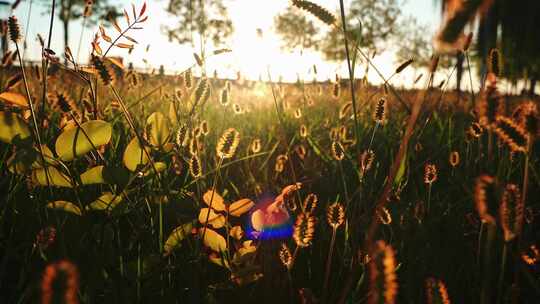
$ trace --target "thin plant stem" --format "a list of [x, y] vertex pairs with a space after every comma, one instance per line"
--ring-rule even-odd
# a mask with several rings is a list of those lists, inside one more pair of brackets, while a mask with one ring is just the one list
[[431, 197], [432, 183], [429, 183], [428, 188], [427, 206], [427, 213], [429, 216], [430, 211]]
[[329, 253], [327, 259], [325, 271], [325, 275], [323, 287], [323, 294], [322, 299], [323, 303], [328, 303], [327, 299], [326, 299], [328, 291], [328, 284], [330, 275], [331, 265], [336, 234], [337, 229], [336, 227], [332, 227], [332, 235], [330, 244]]
[[[42, 63], [43, 86], [42, 95], [42, 99], [40, 117], [40, 126], [44, 120], [45, 114], [45, 106], [47, 102], [48, 72], [48, 67], [49, 61], [48, 57], [45, 57], [44, 60], [42, 59], [43, 65]], [[56, 0], [52, 0], [51, 9], [48, 38], [46, 47], [50, 50], [52, 38], [53, 32], [54, 19], [56, 4]], [[43, 54], [42, 57], [43, 59]]]
[[18, 57], [24, 84], [25, 90], [27, 97], [27, 103], [30, 110], [31, 115], [34, 128], [34, 136], [38, 143], [38, 151], [39, 149], [41, 159], [45, 172], [46, 179], [49, 190], [52, 192], [50, 185], [50, 179], [47, 166], [45, 160], [40, 134], [35, 111], [32, 100], [24, 67], [24, 63], [20, 53], [19, 47], [17, 42], [15, 42], [16, 50]]
[[214, 177], [212, 185], [212, 193], [210, 199], [207, 215], [204, 224], [203, 232], [202, 236], [201, 241], [204, 242], [204, 240], [208, 224], [209, 215], [212, 208], [214, 195], [216, 190], [217, 182], [217, 181], [223, 160], [222, 156], [221, 158], [220, 156], [218, 163], [216, 171]]
[[504, 295], [504, 288], [503, 284], [504, 280], [505, 272], [507, 258], [507, 254], [509, 243], [509, 242], [504, 241], [501, 265], [498, 284], [498, 289], [497, 304], [500, 304]]
[[343, 0], [340, 0], [340, 11], [342, 22], [342, 26], [344, 37], [345, 50], [349, 75], [350, 88], [351, 94], [353, 112], [354, 122], [355, 127], [354, 132], [356, 140], [356, 148], [358, 149], [359, 144], [360, 140], [359, 139], [358, 128], [357, 107], [355, 95], [354, 80], [354, 73], [350, 58], [349, 47], [347, 36], [347, 30], [344, 6]]
[[374, 136], [379, 125], [379, 122], [376, 122], [376, 124], [373, 130], [372, 134], [368, 148], [369, 151], [371, 149], [374, 138]]
[[81, 32], [79, 39], [79, 41], [77, 50], [76, 61], [79, 62], [80, 58], [80, 52], [83, 38], [84, 34], [84, 30], [86, 25], [87, 19], [86, 15], [83, 19], [82, 25]]

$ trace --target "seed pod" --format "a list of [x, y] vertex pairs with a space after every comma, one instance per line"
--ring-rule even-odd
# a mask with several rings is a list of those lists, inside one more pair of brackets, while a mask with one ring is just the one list
[[240, 139], [240, 135], [238, 131], [233, 128], [229, 128], [224, 132], [218, 142], [216, 148], [217, 156], [224, 159], [233, 157], [237, 148], [239, 144]]
[[193, 84], [192, 74], [191, 69], [189, 69], [184, 72], [184, 82], [185, 86], [187, 89], [191, 89]]
[[196, 155], [198, 154], [192, 154], [192, 155], [189, 162], [189, 171], [193, 178], [198, 178], [202, 176], [202, 166], [199, 157]]
[[502, 72], [502, 57], [500, 51], [496, 48], [492, 48], [489, 53], [487, 65], [488, 69], [488, 72], [493, 74], [498, 77], [500, 77]]
[[502, 95], [497, 90], [496, 84], [489, 84], [484, 90], [479, 101], [477, 105], [477, 110], [480, 124], [486, 128], [491, 128], [495, 121], [497, 117], [504, 115], [505, 110], [504, 106], [505, 102]]
[[391, 224], [392, 220], [392, 217], [390, 213], [386, 207], [379, 207], [381, 208], [377, 208], [376, 211], [377, 218], [382, 224], [387, 225]]
[[310, 246], [314, 236], [314, 229], [316, 221], [315, 217], [301, 213], [298, 216], [294, 225], [293, 234], [293, 238], [296, 243], [298, 247], [306, 247]]
[[315, 194], [311, 193], [307, 195], [303, 203], [303, 212], [307, 215], [311, 215], [315, 209], [317, 205], [318, 201], [318, 197]]
[[306, 138], [308, 134], [308, 130], [306, 126], [303, 123], [300, 127], [300, 135], [302, 138]]
[[499, 209], [501, 225], [504, 233], [504, 238], [506, 242], [513, 240], [516, 236], [520, 234], [522, 229], [524, 218], [524, 205], [521, 196], [520, 190], [518, 186], [514, 184], [507, 184], [503, 193]]
[[[62, 259], [61, 261], [47, 265], [45, 269], [41, 283], [41, 291], [42, 295], [41, 300], [41, 304], [49, 304], [58, 299], [62, 299], [61, 302], [63, 303], [78, 304], [79, 278], [79, 274], [76, 266], [70, 262]], [[62, 286], [64, 288], [58, 288], [58, 286]], [[57, 293], [61, 291], [61, 295]]]
[[483, 129], [481, 125], [479, 123], [475, 122], [473, 123], [472, 123], [469, 129], [470, 134], [475, 138], [479, 138], [482, 134], [483, 133]]
[[373, 115], [375, 122], [379, 124], [383, 124], [385, 120], [386, 116], [387, 106], [387, 102], [386, 98], [382, 97], [378, 101]]
[[474, 192], [475, 205], [479, 216], [482, 222], [486, 223], [495, 224], [496, 222], [494, 216], [490, 213], [494, 208], [496, 198], [495, 197], [495, 179], [488, 175], [482, 175], [476, 179], [476, 182]]
[[176, 143], [178, 147], [186, 147], [189, 141], [189, 134], [187, 126], [184, 124], [182, 124], [179, 128], [177, 132], [176, 139]]
[[293, 259], [292, 255], [289, 249], [286, 244], [283, 243], [279, 252], [279, 257], [282, 264], [288, 269], [289, 269], [292, 267]]
[[209, 129], [208, 122], [205, 120], [203, 120], [200, 124], [200, 128], [199, 126], [202, 135], [205, 136], [207, 136], [209, 133]]
[[209, 95], [209, 88], [210, 90], [208, 79], [206, 78], [202, 78], [199, 82], [195, 91], [195, 96], [194, 103], [197, 105], [202, 102], [204, 102], [208, 99]]
[[529, 138], [529, 134], [521, 127], [515, 123], [512, 119], [502, 116], [496, 118], [494, 126], [494, 133], [509, 147], [512, 152], [521, 152], [526, 153]]
[[294, 113], [294, 117], [297, 119], [300, 119], [302, 117], [302, 113], [301, 109], [297, 108], [299, 109], [296, 109]]
[[346, 119], [350, 112], [352, 107], [352, 102], [348, 102], [350, 103], [347, 103], [340, 108], [339, 115], [339, 119]]
[[460, 161], [459, 152], [455, 151], [453, 151], [450, 153], [449, 160], [450, 164], [452, 167], [456, 167], [459, 163]]
[[361, 169], [363, 174], [368, 171], [371, 167], [373, 163], [375, 157], [375, 153], [370, 149], [363, 152], [360, 157], [360, 163]]
[[343, 160], [345, 156], [344, 148], [343, 147], [341, 143], [337, 141], [334, 141], [332, 144], [331, 149], [333, 158], [339, 161]]
[[220, 96], [220, 101], [221, 105], [226, 106], [228, 105], [229, 101], [229, 90], [225, 89], [222, 89]]
[[300, 144], [295, 147], [295, 151], [299, 157], [300, 159], [304, 160], [307, 154], [307, 151], [304, 145]]
[[253, 153], [257, 153], [260, 152], [261, 148], [261, 144], [260, 139], [254, 139], [251, 144], [251, 150]]
[[337, 202], [334, 203], [328, 206], [327, 211], [327, 221], [332, 228], [336, 229], [343, 224], [343, 223], [345, 219], [345, 214], [343, 205]]
[[395, 70], [395, 74], [399, 74], [400, 73], [407, 67], [414, 62], [414, 59], [411, 58], [404, 62]]
[[397, 276], [395, 272], [396, 270], [396, 263], [394, 250], [391, 246], [386, 244], [383, 240], [378, 240], [375, 246], [376, 250], [371, 262], [368, 264], [369, 270], [370, 288], [370, 292], [368, 296], [368, 304], [376, 304], [380, 303], [391, 304], [395, 303], [398, 290]]
[[338, 99], [340, 96], [341, 90], [339, 82], [335, 82], [333, 85], [332, 95], [334, 99]]
[[435, 181], [437, 180], [437, 169], [435, 165], [433, 164], [426, 164], [424, 169], [424, 182], [427, 184], [431, 184]]
[[437, 303], [446, 304], [450, 304], [448, 291], [443, 281], [432, 278], [428, 278], [426, 281], [426, 300], [427, 304], [433, 304]]
[[17, 43], [21, 38], [21, 32], [17, 17], [16, 19], [16, 16], [10, 16], [8, 19], [9, 38], [12, 42]]
[[331, 26], [332, 25], [336, 22], [336, 19], [334, 15], [324, 8], [312, 2], [305, 0], [293, 0], [292, 3], [295, 6], [301, 9], [305, 10], [309, 12], [316, 17], [321, 21], [326, 24]]

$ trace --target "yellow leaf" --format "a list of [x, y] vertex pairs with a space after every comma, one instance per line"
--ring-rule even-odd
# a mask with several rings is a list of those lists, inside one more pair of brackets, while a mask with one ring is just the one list
[[1, 111], [0, 114], [0, 140], [11, 144], [11, 142], [15, 136], [19, 135], [21, 139], [26, 138], [30, 136], [30, 131], [28, 126], [24, 120], [18, 115], [14, 113]]
[[106, 144], [110, 141], [112, 134], [112, 128], [110, 124], [104, 121], [98, 120], [92, 120], [84, 123], [79, 127], [69, 129], [62, 132], [56, 141], [55, 148], [57, 153], [61, 160], [66, 161], [70, 161], [85, 154], [93, 149]]
[[253, 201], [249, 199], [245, 198], [232, 203], [229, 208], [229, 214], [233, 216], [238, 217], [247, 212], [255, 205]]
[[224, 216], [221, 214], [216, 213], [212, 210], [208, 208], [202, 208], [199, 214], [199, 215], [198, 219], [200, 223], [204, 225], [206, 221], [206, 220], [208, 216], [208, 224], [213, 227], [213, 228], [218, 229], [224, 226], [226, 221]]
[[[157, 172], [158, 173], [164, 171], [166, 168], [167, 170], [167, 164], [163, 162], [155, 162], [154, 165], [155, 169]], [[145, 176], [149, 176], [154, 174], [155, 172], [153, 167], [152, 166], [148, 166], [144, 172], [143, 175]]]
[[124, 69], [124, 66], [121, 60], [121, 58], [113, 57], [107, 57], [106, 59], [116, 66], [121, 69]]
[[60, 210], [80, 216], [82, 215], [80, 208], [71, 202], [59, 200], [59, 201], [50, 202], [45, 206], [50, 209]]
[[127, 169], [133, 172], [136, 171], [138, 164], [143, 166], [147, 164], [149, 160], [147, 155], [139, 144], [138, 140], [135, 136], [131, 141], [126, 148], [124, 152], [123, 161]]
[[202, 237], [204, 233], [204, 237], [203, 242], [205, 246], [206, 246], [217, 252], [221, 252], [226, 250], [226, 242], [223, 236], [220, 235], [220, 234], [213, 230], [209, 228], [207, 228], [205, 234], [204, 231], [206, 229], [200, 229], [198, 234]]
[[91, 203], [87, 206], [86, 207], [87, 210], [105, 210], [109, 211], [116, 207], [119, 203], [123, 200], [122, 195], [117, 195], [113, 194], [110, 192], [105, 192], [105, 193], [98, 198], [98, 199]]
[[166, 143], [170, 140], [171, 134], [171, 130], [169, 122], [164, 115], [159, 112], [155, 112], [149, 116], [147, 120], [147, 127], [149, 138], [150, 143], [154, 146], [162, 147]]
[[121, 43], [116, 43], [115, 45], [116, 47], [129, 49], [133, 48], [133, 44]]
[[222, 257], [221, 255], [214, 252], [211, 252], [209, 256], [209, 260], [213, 263], [219, 266], [224, 267], [230, 269], [230, 266], [227, 260]]
[[71, 178], [54, 167], [48, 165], [47, 169], [41, 168], [33, 170], [32, 175], [32, 181], [36, 184], [42, 186], [46, 186], [48, 185], [47, 181], [46, 172], [48, 173], [48, 181], [51, 186], [64, 187], [72, 187]]
[[193, 227], [193, 225], [191, 222], [180, 226], [174, 229], [167, 239], [164, 246], [164, 255], [166, 256], [172, 253], [173, 250], [180, 247], [181, 245], [181, 241], [187, 237], [190, 234]]
[[239, 240], [243, 238], [244, 234], [244, 232], [241, 226], [235, 226], [233, 227], [232, 227], [229, 233], [230, 235], [231, 236], [237, 240]]
[[209, 207], [211, 204], [211, 208], [217, 211], [223, 211], [227, 208], [226, 207], [224, 203], [224, 200], [219, 194], [214, 191], [210, 190], [208, 190], [203, 196], [203, 200]]
[[103, 184], [107, 183], [104, 179], [102, 174], [103, 172], [104, 166], [98, 166], [91, 168], [80, 175], [82, 176], [80, 176], [82, 184], [88, 185], [89, 184]]
[[27, 98], [20, 94], [12, 92], [4, 92], [0, 94], [0, 100], [1, 100], [8, 103], [12, 105], [14, 105], [27, 108], [28, 106]]
[[263, 211], [259, 209], [252, 213], [251, 218], [251, 222], [253, 229], [259, 232], [263, 230], [265, 223], [265, 216]]

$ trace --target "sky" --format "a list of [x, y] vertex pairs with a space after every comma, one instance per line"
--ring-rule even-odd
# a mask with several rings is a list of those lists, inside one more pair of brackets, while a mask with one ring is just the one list
[[[217, 71], [220, 77], [235, 78], [238, 70], [248, 79], [258, 79], [261, 74], [267, 79], [267, 69], [275, 80], [280, 76], [287, 81], [295, 81], [298, 75], [305, 80], [313, 80], [313, 75], [308, 72], [315, 63], [318, 70], [318, 79], [323, 80], [333, 78], [336, 73], [345, 76], [347, 72], [346, 62], [326, 62], [318, 52], [293, 53], [281, 50], [281, 42], [273, 30], [274, 17], [289, 5], [289, 0], [228, 0], [227, 4], [229, 13], [235, 29], [231, 42], [226, 45], [233, 52], [215, 57], [207, 61], [208, 72]], [[168, 41], [162, 30], [162, 25], [169, 22], [175, 22], [174, 18], [167, 14], [164, 9], [169, 0], [149, 0], [147, 4], [149, 17], [142, 30], [136, 31], [131, 35], [140, 42], [130, 56], [125, 49], [116, 49], [110, 54], [123, 56], [126, 62], [132, 62], [136, 68], [156, 68], [163, 64], [167, 73], [176, 73], [194, 64], [192, 47]], [[28, 48], [25, 52], [25, 59], [35, 60], [40, 58], [36, 36], [39, 32], [43, 37], [47, 37], [49, 23], [45, 1], [35, 1], [31, 9], [28, 29], [26, 27], [29, 14], [29, 0], [24, 0], [15, 11], [24, 31], [28, 30], [27, 41]], [[438, 28], [440, 21], [440, 8], [436, 7], [433, 0], [397, 0], [403, 3], [401, 7], [403, 15], [416, 17], [421, 24], [425, 24], [434, 31]], [[80, 19], [70, 25], [70, 47], [76, 55], [82, 30], [82, 43], [79, 59], [83, 62], [87, 60], [93, 35], [98, 30], [96, 26], [82, 28]], [[385, 75], [389, 76], [398, 64], [392, 51], [387, 51], [374, 58], [374, 62]], [[51, 49], [61, 55], [63, 48], [61, 23], [55, 23]], [[340, 3], [336, 0], [314, 0], [314, 2], [332, 10], [336, 9]], [[410, 70], [392, 79], [397, 83], [410, 82], [414, 76]], [[110, 2], [129, 9], [130, 1], [113, 0]], [[381, 83], [372, 69], [368, 75], [369, 82]], [[258, 27], [264, 32], [263, 38], [256, 36]], [[133, 0], [136, 7], [140, 7], [144, 1]], [[363, 77], [363, 72], [359, 71], [357, 77]], [[149, 52], [144, 51], [149, 43]], [[122, 27], [123, 18], [120, 23]]]

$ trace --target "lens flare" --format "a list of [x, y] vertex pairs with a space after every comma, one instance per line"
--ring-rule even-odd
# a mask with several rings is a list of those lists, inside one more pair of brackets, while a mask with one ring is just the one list
[[272, 195], [263, 195], [262, 197], [252, 209], [248, 217], [248, 221], [246, 229], [246, 235], [252, 239], [278, 239], [291, 237], [293, 229], [292, 228], [293, 220], [287, 210], [283, 200], [276, 200]]

